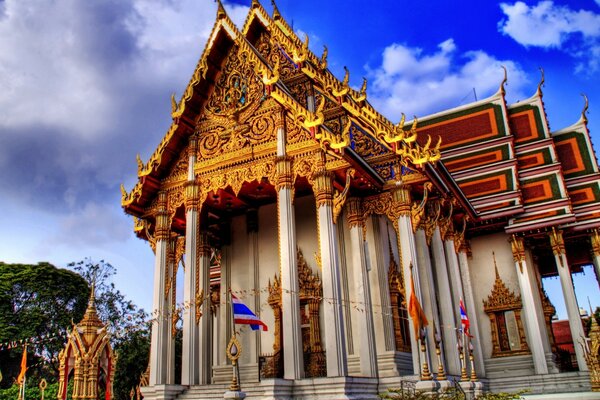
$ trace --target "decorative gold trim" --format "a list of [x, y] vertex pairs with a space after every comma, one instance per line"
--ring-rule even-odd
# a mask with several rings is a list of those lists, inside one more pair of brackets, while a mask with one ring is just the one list
[[565, 268], [564, 267], [563, 255], [565, 254], [565, 249], [563, 236], [561, 230], [556, 230], [555, 227], [552, 227], [552, 231], [548, 233], [549, 238], [551, 246], [553, 253], [558, 260], [561, 268]]
[[425, 182], [424, 187], [423, 198], [419, 204], [415, 203], [412, 205], [411, 212], [411, 218], [413, 233], [419, 228], [423, 219], [425, 215], [425, 206], [427, 202], [428, 198], [428, 193], [432, 186], [432, 182]]

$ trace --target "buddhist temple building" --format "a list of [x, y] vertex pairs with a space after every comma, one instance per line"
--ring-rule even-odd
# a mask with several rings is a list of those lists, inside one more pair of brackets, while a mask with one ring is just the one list
[[[349, 86], [349, 71], [341, 80], [327, 69], [327, 50], [318, 56], [295, 33], [275, 5], [271, 14], [254, 0], [242, 29], [235, 26], [220, 3], [213, 30], [182, 98], [172, 100], [172, 124], [148, 161], [138, 160], [138, 181], [132, 189], [122, 188], [122, 206], [134, 219], [134, 232], [150, 244], [155, 254], [149, 385], [141, 388], [146, 399], [223, 398], [223, 388], [232, 380], [232, 368], [225, 351], [232, 333], [231, 310], [226, 303], [229, 289], [268, 325], [267, 333], [237, 326], [242, 353], [238, 361], [242, 388], [250, 398], [377, 398], [377, 394], [411, 380], [424, 387], [447, 387], [458, 380], [465, 391], [528, 389], [534, 393], [590, 391], [590, 378], [583, 348], [575, 342], [576, 367], [565, 370], [557, 360], [551, 320], [555, 310], [543, 289], [542, 276], [559, 276], [567, 309], [571, 337], [576, 341], [585, 335], [570, 274], [591, 263], [600, 274], [600, 174], [587, 127], [586, 104], [576, 124], [551, 132], [543, 103], [542, 81], [531, 98], [509, 105], [505, 98], [506, 76], [492, 97], [414, 120], [389, 121], [368, 102], [366, 80], [360, 90]], [[175, 376], [175, 332], [180, 323], [183, 335], [182, 376]], [[429, 324], [415, 331], [409, 305], [418, 301]], [[183, 269], [183, 284], [178, 289], [176, 276]]]

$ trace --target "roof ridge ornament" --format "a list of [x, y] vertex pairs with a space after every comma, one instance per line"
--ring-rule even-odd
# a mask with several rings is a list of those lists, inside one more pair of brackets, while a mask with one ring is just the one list
[[503, 65], [500, 67], [503, 69], [504, 73], [503, 79], [500, 85], [499, 90], [504, 97], [505, 93], [506, 95], [505, 86], [507, 83], [507, 68]]
[[581, 95], [584, 99], [584, 107], [581, 113], [581, 118], [586, 126], [588, 121], [588, 120], [586, 116], [587, 111], [588, 113], [589, 102], [588, 97], [583, 93], [581, 93]]
[[320, 57], [319, 67], [321, 70], [325, 70], [326, 69], [328, 64], [327, 59], [328, 53], [328, 49], [326, 45], [323, 45], [323, 52], [321, 58]]
[[541, 79], [539, 83], [538, 84], [536, 94], [540, 96], [541, 98], [542, 94], [542, 87], [546, 86], [545, 85], [545, 78], [544, 69], [541, 67], [539, 67], [539, 69], [541, 73]]

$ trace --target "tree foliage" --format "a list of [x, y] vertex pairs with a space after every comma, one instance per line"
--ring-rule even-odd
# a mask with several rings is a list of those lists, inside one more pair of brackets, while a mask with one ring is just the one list
[[127, 338], [129, 332], [133, 332], [146, 329], [146, 323], [147, 315], [143, 309], [139, 309], [132, 301], [127, 299], [116, 287], [113, 278], [117, 273], [116, 268], [109, 263], [102, 260], [96, 262], [88, 258], [81, 261], [72, 263], [67, 266], [71, 267], [87, 281], [90, 285], [94, 282], [96, 294], [96, 306], [100, 319], [104, 322], [108, 324], [108, 329], [111, 335], [113, 345], [116, 345], [119, 341]]
[[2, 368], [3, 379], [0, 387], [10, 387], [19, 373], [22, 353], [21, 341], [30, 338], [38, 338], [28, 348], [28, 366], [38, 363], [43, 358], [51, 362], [32, 368], [28, 374], [54, 381], [58, 368], [57, 355], [64, 345], [63, 340], [45, 340], [59, 332], [63, 332], [70, 327], [73, 320], [77, 321], [81, 319], [85, 310], [89, 293], [87, 282], [77, 273], [56, 267], [46, 262], [41, 262], [36, 265], [16, 264], [8, 264], [0, 262], [0, 343], [18, 341], [19, 348], [0, 351], [0, 364]]

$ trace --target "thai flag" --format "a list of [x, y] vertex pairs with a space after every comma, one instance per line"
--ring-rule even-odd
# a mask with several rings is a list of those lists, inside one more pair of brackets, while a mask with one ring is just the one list
[[234, 324], [245, 324], [250, 325], [251, 329], [255, 330], [259, 329], [259, 326], [262, 327], [263, 332], [268, 330], [267, 325], [260, 320], [242, 301], [238, 299], [235, 295], [231, 294], [234, 317]]
[[468, 335], [469, 335], [469, 330], [470, 324], [462, 298], [459, 305], [460, 309], [461, 323], [463, 331]]

